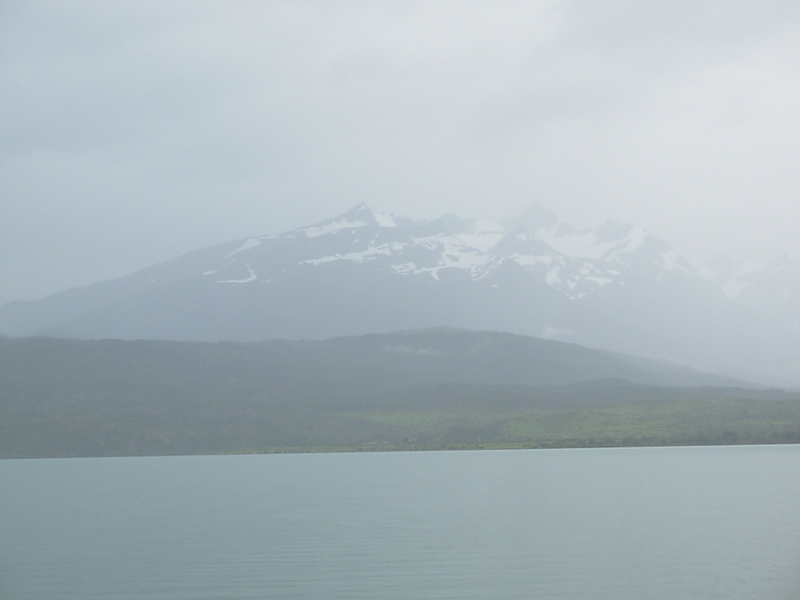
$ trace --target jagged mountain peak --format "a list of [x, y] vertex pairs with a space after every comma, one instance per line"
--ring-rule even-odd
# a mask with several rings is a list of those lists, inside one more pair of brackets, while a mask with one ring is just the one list
[[529, 230], [523, 225], [518, 222], [509, 227], [505, 234], [491, 249], [492, 254], [496, 256], [508, 255], [518, 259], [522, 256], [556, 256], [558, 252], [541, 239], [539, 236]]
[[696, 269], [682, 256], [661, 239], [654, 236], [643, 228], [632, 224], [609, 219], [599, 226], [594, 228], [578, 229], [564, 221], [548, 219], [542, 222], [550, 223], [547, 227], [531, 228], [534, 233], [544, 242], [565, 256], [626, 265], [640, 265], [649, 264], [659, 269], [674, 270], [696, 273]]
[[344, 213], [344, 215], [349, 215], [361, 213], [365, 212], [372, 213], [372, 209], [367, 205], [367, 203], [362, 201], [353, 206], [353, 207]]
[[[451, 213], [429, 221], [416, 221], [374, 211], [363, 201], [340, 215], [294, 231], [289, 235], [305, 238], [319, 238], [332, 235], [342, 240], [340, 233], [348, 232], [345, 237], [358, 244], [358, 248], [353, 247], [336, 249], [326, 246], [325, 255], [308, 259], [314, 261], [363, 260], [363, 256], [380, 257], [400, 249], [399, 242], [407, 249], [411, 245], [422, 245], [430, 252], [439, 247], [442, 257], [438, 264], [428, 264], [424, 270], [435, 278], [443, 266], [467, 269], [475, 278], [483, 275], [480, 265], [490, 265], [488, 252], [495, 260], [503, 253], [520, 264], [563, 264], [566, 259], [587, 259], [594, 264], [583, 263], [583, 272], [605, 270], [600, 263], [642, 266], [646, 264], [655, 269], [675, 269], [692, 272], [692, 267], [663, 241], [652, 236], [642, 228], [626, 223], [610, 220], [595, 229], [578, 230], [568, 223], [557, 219], [554, 213], [533, 201], [519, 217], [507, 222], [468, 218]], [[420, 269], [404, 269], [403, 273], [419, 273]], [[371, 250], [367, 247], [370, 243], [378, 245]], [[395, 242], [391, 248], [384, 244]], [[457, 256], [468, 256], [464, 261]], [[551, 276], [551, 283], [558, 278]]]
[[369, 226], [394, 226], [395, 224], [391, 216], [375, 213], [366, 203], [361, 202], [342, 214], [296, 230], [295, 233], [303, 234], [307, 237], [315, 237], [338, 231], [342, 229], [351, 229]]
[[557, 225], [560, 222], [555, 213], [544, 207], [538, 200], [532, 200], [519, 214], [515, 220], [533, 232], [543, 229], [549, 229]]
[[594, 231], [598, 242], [604, 243], [611, 241], [617, 241], [621, 239], [627, 239], [639, 241], [650, 235], [644, 229], [637, 227], [632, 224], [609, 219], [598, 227], [590, 231]]

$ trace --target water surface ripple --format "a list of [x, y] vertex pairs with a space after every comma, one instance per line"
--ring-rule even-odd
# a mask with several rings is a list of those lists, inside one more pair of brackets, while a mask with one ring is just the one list
[[564, 599], [797, 600], [800, 593], [800, 450], [798, 446], [275, 455], [0, 461], [0, 597], [11, 600], [86, 600], [116, 598], [143, 600], [280, 599], [384, 599], [411, 600]]

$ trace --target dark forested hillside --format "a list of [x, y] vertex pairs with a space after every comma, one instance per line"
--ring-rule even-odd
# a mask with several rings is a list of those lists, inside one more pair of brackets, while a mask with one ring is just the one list
[[430, 448], [501, 444], [538, 446], [631, 443], [695, 443], [792, 441], [800, 426], [800, 405], [796, 396], [775, 390], [760, 390], [678, 366], [606, 353], [568, 344], [506, 334], [436, 329], [309, 342], [215, 343], [101, 340], [97, 341], [33, 338], [0, 340], [0, 457], [83, 456], [280, 451], [292, 449]]

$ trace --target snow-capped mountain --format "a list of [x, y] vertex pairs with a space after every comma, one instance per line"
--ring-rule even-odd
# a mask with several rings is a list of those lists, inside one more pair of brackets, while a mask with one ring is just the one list
[[499, 222], [447, 216], [431, 221], [419, 221], [375, 212], [362, 203], [340, 216], [277, 235], [248, 238], [198, 251], [115, 280], [66, 291], [39, 301], [12, 303], [0, 308], [0, 330], [15, 335], [41, 334], [85, 338], [216, 340], [306, 339], [439, 326], [506, 331], [558, 339], [611, 350], [671, 359], [704, 368], [732, 371], [742, 375], [776, 370], [752, 362], [751, 344], [763, 344], [761, 324], [756, 336], [742, 337], [740, 323], [749, 319], [751, 308], [729, 301], [719, 284], [702, 276], [665, 242], [634, 226], [610, 221], [595, 229], [578, 230], [535, 203], [516, 219]]
[[516, 220], [538, 237], [563, 255], [624, 264], [630, 266], [636, 264], [652, 263], [657, 267], [669, 270], [680, 270], [688, 273], [697, 274], [696, 270], [682, 257], [662, 240], [651, 235], [645, 230], [636, 226], [609, 220], [597, 228], [578, 230], [568, 223], [557, 219], [554, 213], [544, 208], [538, 202], [532, 202]]

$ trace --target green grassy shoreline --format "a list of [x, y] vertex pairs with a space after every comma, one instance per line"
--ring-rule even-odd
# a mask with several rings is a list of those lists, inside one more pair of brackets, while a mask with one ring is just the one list
[[757, 446], [780, 445], [794, 445], [800, 442], [734, 443], [730, 444], [722, 443], [664, 443], [658, 442], [639, 444], [626, 444], [613, 441], [615, 440], [578, 441], [574, 443], [559, 440], [552, 443], [545, 442], [537, 443], [518, 442], [514, 443], [454, 444], [443, 446], [408, 446], [389, 444], [367, 444], [350, 447], [318, 447], [272, 448], [259, 451], [248, 451], [228, 453], [224, 455], [254, 455], [299, 454], [356, 453], [387, 452], [427, 452], [518, 450], [592, 449], [613, 448], [658, 448], [712, 446]]
[[696, 400], [630, 401], [589, 408], [560, 410], [529, 407], [471, 407], [347, 409], [306, 412], [276, 420], [271, 412], [234, 415], [222, 413], [167, 420], [163, 415], [123, 419], [118, 415], [58, 415], [45, 418], [39, 415], [0, 424], [0, 458], [257, 454], [340, 452], [523, 449], [786, 444], [800, 443], [800, 401], [718, 399]]

